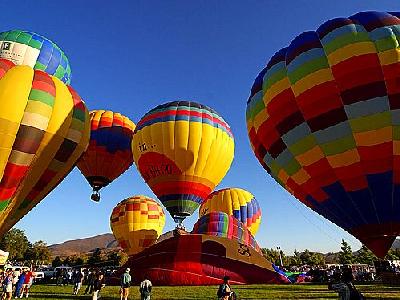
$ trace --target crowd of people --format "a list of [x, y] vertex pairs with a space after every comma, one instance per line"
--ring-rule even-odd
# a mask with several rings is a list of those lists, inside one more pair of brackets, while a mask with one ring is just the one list
[[33, 271], [29, 268], [17, 268], [13, 269], [7, 269], [0, 274], [0, 278], [2, 285], [2, 291], [1, 300], [10, 300], [14, 295], [14, 298], [24, 298], [22, 297], [28, 298], [30, 288], [33, 282], [34, 276]]

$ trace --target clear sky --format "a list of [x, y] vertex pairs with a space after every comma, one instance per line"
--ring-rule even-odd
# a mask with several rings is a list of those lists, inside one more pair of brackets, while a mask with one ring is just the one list
[[[89, 109], [108, 109], [127, 115], [136, 123], [148, 110], [161, 103], [180, 99], [196, 101], [207, 105], [218, 111], [230, 125], [235, 136], [235, 158], [230, 170], [218, 188], [234, 186], [246, 189], [253, 193], [261, 204], [263, 217], [261, 226], [256, 238], [262, 247], [281, 247], [286, 253], [307, 248], [316, 251], [338, 251], [343, 237], [355, 248], [359, 247], [359, 242], [341, 229], [305, 207], [282, 188], [266, 173], [254, 156], [248, 139], [245, 118], [246, 103], [254, 78], [273, 54], [286, 45], [298, 34], [303, 31], [316, 29], [318, 25], [331, 18], [350, 15], [363, 10], [395, 11], [400, 8], [399, 1], [345, 1], [341, 0], [331, 1], [185, 1], [104, 1], [96, 0], [42, 1], [21, 0], [0, 2], [2, 13], [1, 30], [22, 29], [38, 32], [56, 42], [68, 55], [72, 68], [72, 85], [87, 103]], [[46, 198], [23, 219], [16, 227], [23, 229], [31, 241], [45, 240], [48, 244], [110, 232], [109, 217], [113, 207], [121, 200], [131, 195], [142, 194], [155, 197], [133, 165], [129, 170], [102, 192], [101, 203], [90, 202], [91, 189], [77, 168]], [[184, 223], [190, 230], [198, 217], [196, 213]], [[175, 227], [172, 218], [168, 215], [165, 231]]]

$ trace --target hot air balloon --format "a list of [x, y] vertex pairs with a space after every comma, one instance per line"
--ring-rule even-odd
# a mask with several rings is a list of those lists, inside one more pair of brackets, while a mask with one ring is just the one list
[[[141, 252], [129, 257], [128, 262], [120, 269], [119, 273], [124, 272], [127, 267], [131, 268], [132, 280], [136, 284], [147, 278], [151, 278], [152, 283], [158, 286], [185, 285], [216, 285], [221, 283], [221, 278], [228, 275], [232, 284], [252, 284], [291, 283], [286, 275], [280, 274], [274, 270], [273, 266], [263, 255], [252, 248], [227, 238], [200, 234], [175, 235], [167, 239], [161, 240]], [[119, 280], [114, 283], [119, 285]]]
[[34, 70], [27, 66], [16, 66], [10, 61], [0, 58], [0, 138], [1, 142], [0, 155], [0, 236], [7, 231], [47, 195], [70, 171], [87, 146], [89, 139], [89, 115], [85, 105], [77, 93], [70, 87], [65, 85], [58, 79], [40, 70]]
[[168, 103], [158, 106], [147, 113], [138, 123], [133, 136], [132, 147], [133, 156], [140, 173], [150, 187], [178, 224], [186, 217], [192, 214], [214, 189], [226, 174], [232, 162], [234, 153], [234, 141], [229, 125], [215, 111], [208, 107], [194, 102], [182, 101]]
[[209, 195], [207, 199], [201, 205], [199, 211], [200, 218], [201, 217], [211, 212], [216, 212], [220, 211], [234, 217], [242, 222], [248, 228], [253, 236], [257, 233], [261, 219], [261, 209], [255, 197], [248, 191], [238, 188], [227, 188], [216, 191]]
[[154, 200], [145, 196], [139, 195], [121, 201], [113, 210], [110, 219], [111, 228], [115, 237], [120, 245], [128, 255], [133, 255], [152, 245], [161, 234], [165, 223], [165, 215], [161, 206]]
[[11, 61], [17, 65], [27, 65], [37, 70], [41, 70], [56, 77], [68, 85], [71, 80], [71, 70], [68, 59], [62, 50], [54, 43], [48, 39], [40, 35], [33, 32], [18, 30], [12, 30], [0, 33], [0, 57]]
[[243, 223], [234, 217], [223, 212], [211, 212], [199, 218], [199, 220], [195, 223], [193, 228], [192, 233], [199, 234], [203, 234], [224, 237], [234, 240], [240, 243], [253, 248], [260, 253], [260, 248], [251, 233]]
[[78, 162], [77, 166], [86, 178], [93, 189], [93, 193], [91, 199], [99, 202], [100, 198], [99, 190], [107, 185], [126, 171], [132, 165], [133, 161], [131, 146], [132, 137], [135, 124], [129, 118], [117, 113], [110, 111], [100, 110], [90, 111], [91, 127], [91, 131], [89, 147]]
[[304, 32], [294, 39], [289, 46], [277, 52], [255, 80], [247, 106], [246, 116], [250, 140], [256, 156], [265, 169], [286, 189], [307, 206], [355, 236], [378, 256], [383, 257], [400, 231], [400, 114], [400, 63], [398, 35], [400, 20], [394, 13], [372, 12], [360, 12], [348, 18], [338, 18], [326, 22], [315, 31]]

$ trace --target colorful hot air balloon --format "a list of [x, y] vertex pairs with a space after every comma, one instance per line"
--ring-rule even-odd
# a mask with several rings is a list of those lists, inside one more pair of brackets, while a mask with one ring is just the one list
[[32, 32], [19, 30], [13, 30], [0, 33], [0, 58], [2, 58], [10, 60], [17, 65], [27, 65], [37, 70], [41, 70], [56, 77], [68, 85], [71, 80], [71, 70], [68, 59], [62, 50], [54, 43], [48, 39], [42, 36]]
[[65, 85], [58, 79], [42, 71], [34, 70], [27, 66], [15, 66], [11, 61], [0, 59], [0, 139], [1, 143], [0, 154], [0, 236], [7, 231], [49, 193], [70, 171], [87, 146], [89, 138], [89, 114], [82, 100], [72, 88]]
[[383, 257], [400, 231], [400, 82], [399, 30], [400, 20], [394, 13], [370, 12], [361, 12], [350, 17], [333, 19], [320, 26], [317, 30], [303, 33], [294, 39], [289, 46], [277, 52], [257, 77], [253, 86], [246, 113], [249, 137], [256, 156], [265, 169], [284, 187], [303, 203], [355, 236], [378, 256]]
[[77, 166], [86, 178], [93, 189], [92, 200], [96, 201], [100, 200], [99, 190], [107, 185], [126, 171], [132, 165], [133, 161], [131, 146], [133, 132], [135, 125], [129, 118], [117, 113], [110, 111], [100, 110], [90, 111], [91, 127], [91, 131], [89, 147], [78, 162]]
[[133, 137], [132, 146], [133, 156], [139, 171], [146, 182], [164, 205], [176, 222], [180, 223], [186, 217], [192, 214], [214, 189], [226, 174], [232, 162], [234, 153], [234, 140], [229, 126], [215, 111], [208, 107], [194, 102], [182, 101], [168, 103], [158, 106], [147, 113], [138, 123]]
[[201, 205], [199, 211], [200, 218], [201, 217], [211, 212], [216, 212], [220, 211], [234, 217], [242, 222], [254, 236], [257, 232], [261, 221], [261, 209], [255, 197], [248, 191], [238, 188], [227, 188], [216, 191], [209, 195], [207, 199]]
[[259, 252], [261, 251], [256, 241], [250, 232], [244, 224], [240, 221], [234, 217], [223, 212], [212, 212], [199, 218], [199, 220], [195, 223], [193, 228], [192, 233], [197, 234], [203, 234], [228, 238], [233, 240], [237, 240], [238, 242], [247, 246], [250, 246]]
[[154, 200], [145, 196], [139, 195], [121, 201], [113, 210], [110, 219], [110, 225], [114, 235], [120, 245], [128, 255], [133, 255], [152, 245], [161, 234], [165, 223], [165, 215], [161, 206]]

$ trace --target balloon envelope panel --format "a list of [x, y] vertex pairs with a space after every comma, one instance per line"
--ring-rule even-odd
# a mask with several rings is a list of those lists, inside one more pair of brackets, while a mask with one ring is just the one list
[[150, 198], [143, 196], [134, 196], [134, 197], [126, 199], [119, 203], [113, 210], [110, 220], [111, 228], [116, 239], [128, 255], [133, 255], [152, 245], [161, 234], [165, 223], [165, 215], [162, 208], [157, 202]]
[[0, 59], [0, 137], [2, 144], [0, 155], [0, 234], [4, 233], [9, 229], [52, 190], [70, 171], [88, 144], [89, 134], [89, 116], [85, 105], [77, 93], [70, 87], [65, 86], [61, 81], [42, 71], [34, 70], [27, 66], [15, 66], [11, 61]]
[[199, 218], [199, 220], [195, 223], [193, 228], [192, 233], [199, 234], [203, 234], [215, 236], [225, 237], [233, 240], [237, 240], [238, 242], [248, 246], [250, 246], [259, 252], [261, 251], [256, 241], [250, 232], [244, 224], [234, 217], [227, 214], [223, 212], [212, 212]]
[[258, 202], [250, 192], [239, 188], [227, 188], [216, 191], [209, 195], [205, 202], [202, 203], [199, 210], [199, 216], [201, 217], [211, 212], [216, 212], [220, 211], [234, 217], [242, 222], [254, 236], [257, 232], [261, 221], [261, 209]]
[[229, 168], [233, 159], [234, 149], [234, 141], [229, 125], [215, 111], [208, 107], [194, 102], [179, 101], [163, 104], [153, 109], [144, 116], [138, 123], [133, 137], [132, 146], [133, 156], [139, 171], [147, 183], [173, 217], [177, 216], [184, 217], [191, 215], [219, 183], [225, 175]]
[[256, 78], [247, 105], [246, 117], [251, 144], [258, 159], [265, 169], [285, 188], [306, 205], [352, 234], [379, 256], [386, 254], [396, 236], [400, 234], [400, 96], [399, 31], [400, 21], [396, 14], [373, 12], [362, 12], [347, 18], [338, 18], [326, 22], [315, 31], [304, 32], [294, 39], [289, 46], [278, 51]]
[[89, 147], [78, 162], [77, 166], [93, 188], [99, 187], [103, 187], [107, 185], [122, 174], [132, 165], [133, 161], [131, 146], [132, 137], [135, 124], [127, 117], [111, 111], [100, 110], [90, 111], [91, 125], [91, 131]]
[[18, 65], [27, 65], [37, 70], [41, 70], [56, 77], [68, 85], [71, 80], [71, 70], [68, 59], [62, 50], [54, 43], [48, 39], [40, 35], [33, 32], [18, 30], [12, 30], [0, 33], [0, 57], [9, 60]]

